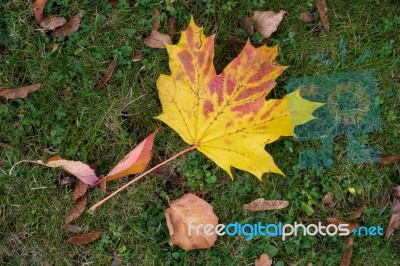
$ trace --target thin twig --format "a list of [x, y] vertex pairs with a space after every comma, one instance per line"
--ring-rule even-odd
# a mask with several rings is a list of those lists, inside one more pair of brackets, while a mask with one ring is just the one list
[[196, 145], [194, 145], [176, 154], [170, 158], [162, 162], [140, 175], [118, 189], [108, 196], [94, 204], [88, 211], [89, 213], [93, 214], [96, 208], [98, 207], [123, 190], [140, 179], [145, 176], [149, 173], [166, 164], [178, 157], [186, 153], [195, 149], [196, 149]]

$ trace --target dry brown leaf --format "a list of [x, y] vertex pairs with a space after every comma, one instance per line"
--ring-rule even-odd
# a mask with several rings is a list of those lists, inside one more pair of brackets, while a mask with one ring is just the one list
[[331, 224], [336, 224], [334, 225], [339, 226], [341, 224], [348, 224], [348, 229], [350, 232], [354, 229], [357, 229], [362, 226], [362, 224], [361, 222], [353, 221], [347, 221], [339, 219], [335, 217], [330, 217], [326, 220]]
[[386, 229], [384, 238], [387, 240], [392, 234], [400, 225], [400, 212], [396, 212], [398, 213], [393, 213], [389, 222], [387, 229]]
[[176, 22], [174, 18], [175, 17], [170, 16], [168, 21], [169, 25], [168, 31], [168, 35], [172, 38], [175, 33], [176, 29]]
[[78, 31], [83, 14], [81, 13], [79, 13], [72, 18], [72, 19], [62, 26], [53, 31], [51, 34], [52, 37], [61, 36], [65, 36], [65, 37], [77, 31]]
[[269, 38], [272, 34], [272, 33], [276, 31], [278, 27], [281, 22], [286, 11], [281, 10], [278, 14], [272, 11], [255, 11], [253, 16], [251, 19], [256, 23], [255, 27], [258, 32], [265, 38]]
[[63, 171], [61, 174], [61, 179], [59, 180], [59, 184], [58, 188], [60, 189], [64, 187], [65, 186], [71, 186], [73, 182], [73, 181], [72, 177], [68, 174], [67, 175], [66, 171]]
[[285, 200], [266, 200], [262, 198], [259, 198], [243, 206], [244, 209], [252, 212], [266, 210], [274, 210], [286, 208], [289, 204], [289, 202]]
[[76, 234], [81, 234], [86, 231], [87, 231], [87, 229], [79, 226], [73, 225], [69, 223], [63, 225], [63, 229], [69, 232]]
[[249, 36], [252, 36], [254, 33], [254, 27], [253, 27], [251, 18], [247, 17], [246, 17], [239, 19], [239, 23], [240, 27], [246, 31]]
[[255, 260], [255, 266], [271, 266], [273, 262], [269, 257], [267, 254], [263, 253], [259, 258]]
[[67, 100], [71, 99], [72, 97], [72, 92], [67, 88], [61, 91], [61, 93], [62, 99]]
[[207, 249], [213, 246], [217, 237], [215, 233], [210, 236], [205, 234], [203, 230], [198, 230], [199, 234], [197, 236], [195, 228], [191, 230], [191, 234], [189, 237], [188, 228], [189, 223], [191, 222], [191, 226], [195, 226], [201, 224], [210, 224], [215, 227], [218, 223], [218, 217], [214, 214], [212, 206], [202, 199], [193, 194], [185, 194], [184, 196], [174, 201], [171, 205], [165, 212], [166, 220], [172, 243], [173, 243], [181, 247], [187, 251], [194, 249]]
[[333, 199], [333, 195], [331, 193], [327, 193], [323, 198], [323, 203], [326, 205], [333, 205], [334, 203]]
[[309, 12], [305, 12], [301, 14], [300, 17], [300, 18], [303, 22], [308, 23], [312, 22], [314, 19], [311, 13]]
[[72, 198], [75, 202], [76, 201], [85, 194], [86, 194], [88, 187], [88, 185], [84, 183], [84, 182], [79, 179], [78, 178], [74, 190], [72, 194]]
[[67, 224], [78, 218], [84, 211], [86, 207], [88, 197], [86, 192], [85, 194], [76, 200], [73, 208], [65, 218], [64, 222]]
[[7, 99], [11, 99], [24, 98], [30, 93], [38, 90], [41, 88], [42, 84], [35, 84], [27, 86], [13, 89], [0, 89], [0, 97], [6, 98]]
[[395, 197], [393, 205], [393, 213], [389, 222], [387, 229], [386, 229], [384, 238], [387, 240], [391, 236], [394, 231], [395, 230], [400, 227], [400, 185], [394, 189], [394, 193]]
[[366, 198], [360, 206], [358, 206], [354, 212], [347, 216], [348, 219], [354, 219], [359, 218], [366, 207], [368, 203], [369, 202], [367, 198]]
[[16, 148], [8, 144], [0, 142], [0, 148], [3, 148], [9, 150], [16, 150]]
[[117, 59], [114, 59], [110, 64], [103, 77], [101, 81], [95, 85], [95, 90], [98, 90], [104, 87], [105, 85], [109, 80], [112, 76], [115, 69], [117, 63]]
[[118, 0], [110, 0], [107, 2], [111, 5], [116, 6], [118, 4]]
[[[100, 188], [102, 193], [106, 193], [107, 187], [107, 179], [104, 179], [103, 181], [99, 183]], [[99, 176], [99, 178], [101, 181], [104, 177], [105, 176]]]
[[383, 164], [392, 164], [396, 163], [400, 161], [400, 156], [396, 155], [392, 155], [394, 156], [389, 156], [381, 157], [380, 159], [380, 163]]
[[326, 32], [329, 31], [330, 27], [328, 13], [327, 14], [328, 10], [325, 0], [316, 0], [316, 5], [322, 22], [325, 30]]
[[132, 60], [133, 62], [140, 61], [143, 59], [143, 54], [139, 52], [134, 52], [132, 55]]
[[353, 248], [353, 238], [349, 237], [346, 242], [347, 247], [343, 255], [342, 260], [340, 266], [349, 266], [352, 258]]
[[43, 20], [39, 23], [40, 27], [45, 30], [54, 30], [59, 27], [63, 26], [67, 22], [65, 18], [64, 17], [50, 16], [45, 16]]
[[76, 236], [68, 237], [70, 238], [66, 239], [66, 242], [72, 244], [81, 244], [79, 245], [87, 244], [94, 241], [95, 240], [99, 237], [102, 232], [102, 229], [97, 229], [93, 231], [88, 233]]
[[46, 6], [47, 0], [36, 0], [35, 4], [34, 5], [34, 13], [35, 19], [36, 19], [38, 23], [40, 23], [42, 22], [44, 18], [43, 11], [45, 4]]
[[160, 13], [159, 9], [155, 8], [153, 9], [152, 26], [152, 30], [156, 30], [157, 31], [160, 27]]
[[165, 48], [165, 47], [164, 43], [168, 44], [172, 44], [172, 40], [170, 36], [166, 34], [163, 34], [155, 30], [152, 30], [150, 36], [144, 39], [143, 41], [145, 44], [146, 45], [153, 48]]

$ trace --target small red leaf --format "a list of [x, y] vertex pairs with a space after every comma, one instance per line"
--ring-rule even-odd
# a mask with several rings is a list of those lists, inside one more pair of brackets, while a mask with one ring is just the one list
[[150, 161], [154, 138], [158, 130], [150, 135], [121, 160], [110, 172], [106, 177], [108, 181], [114, 180], [119, 178], [125, 176], [137, 173], [143, 171], [146, 167]]

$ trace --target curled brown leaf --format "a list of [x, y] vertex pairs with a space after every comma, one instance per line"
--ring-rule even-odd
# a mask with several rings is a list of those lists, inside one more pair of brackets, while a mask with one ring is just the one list
[[114, 59], [110, 64], [103, 77], [101, 81], [95, 85], [95, 90], [98, 90], [104, 87], [107, 82], [109, 81], [113, 74], [117, 63], [117, 59]]
[[75, 202], [76, 201], [81, 197], [86, 194], [88, 187], [88, 185], [83, 182], [79, 179], [78, 179], [76, 183], [75, 188], [72, 194], [72, 198]]
[[353, 248], [353, 238], [349, 237], [346, 242], [346, 246], [347, 246], [342, 258], [342, 260], [340, 266], [349, 266], [352, 258]]
[[383, 164], [392, 164], [396, 163], [400, 161], [400, 156], [396, 155], [391, 155], [393, 156], [385, 156], [380, 158], [380, 163]]
[[72, 244], [78, 244], [80, 245], [87, 244], [94, 241], [95, 240], [100, 236], [103, 230], [101, 229], [97, 229], [93, 231], [88, 233], [76, 236], [68, 237], [70, 238], [66, 239], [66, 242]]
[[78, 218], [80, 216], [81, 216], [84, 211], [86, 207], [88, 197], [86, 192], [84, 195], [77, 199], [73, 208], [70, 212], [66, 217], [64, 221], [67, 224]]
[[327, 5], [325, 0], [316, 0], [316, 5], [322, 22], [325, 30], [326, 32], [329, 31], [330, 27], [328, 14], [328, 10]]

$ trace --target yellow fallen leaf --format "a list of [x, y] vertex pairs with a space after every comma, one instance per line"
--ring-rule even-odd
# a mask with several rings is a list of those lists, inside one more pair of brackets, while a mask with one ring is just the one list
[[[266, 152], [264, 148], [266, 144], [273, 142], [283, 136], [293, 136], [293, 126], [304, 123], [313, 118], [311, 113], [322, 104], [310, 102], [300, 98], [300, 93], [296, 91], [281, 99], [270, 99], [266, 101], [265, 98], [276, 84], [275, 80], [287, 67], [277, 65], [274, 60], [278, 54], [278, 48], [264, 46], [257, 48], [247, 43], [240, 54], [218, 76], [213, 65], [214, 47], [214, 36], [206, 37], [203, 33], [203, 29], [198, 27], [192, 19], [187, 29], [182, 34], [178, 45], [166, 45], [170, 61], [171, 75], [160, 75], [157, 81], [157, 86], [164, 113], [156, 117], [164, 122], [178, 133], [186, 143], [194, 146], [232, 176], [231, 167], [247, 171], [261, 179], [263, 173], [270, 172], [283, 174], [281, 170], [277, 167], [271, 155]], [[290, 110], [288, 105], [294, 103]]]

